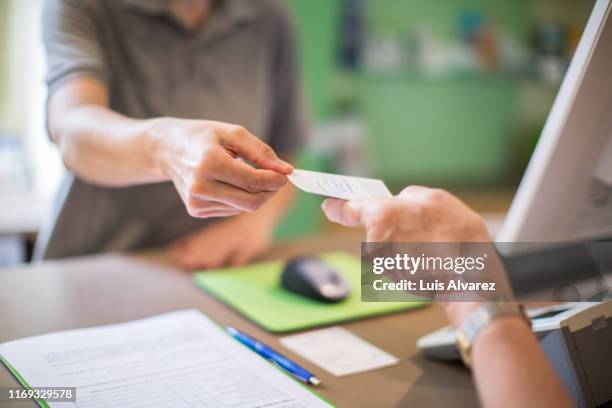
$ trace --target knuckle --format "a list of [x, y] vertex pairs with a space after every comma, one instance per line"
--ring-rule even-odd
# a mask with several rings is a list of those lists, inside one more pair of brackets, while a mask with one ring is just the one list
[[273, 149], [267, 144], [263, 141], [259, 141], [257, 148], [259, 152], [263, 155], [267, 157], [274, 157], [276, 156]]
[[428, 201], [435, 204], [439, 204], [443, 202], [447, 199], [448, 194], [445, 190], [439, 189], [430, 189], [426, 196]]
[[447, 198], [448, 193], [446, 191], [439, 189], [430, 189], [424, 196], [420, 206], [420, 210], [423, 216], [427, 217], [431, 217], [438, 213], [442, 209], [444, 208], [444, 204]]
[[406, 187], [398, 194], [401, 196], [407, 197], [411, 197], [415, 198], [428, 191], [432, 189], [425, 187], [424, 187], [420, 185], [410, 185]]
[[243, 126], [238, 125], [234, 127], [232, 131], [232, 136], [236, 138], [245, 138], [248, 134], [249, 133], [247, 129]]
[[263, 180], [259, 177], [258, 176], [254, 176], [249, 179], [246, 184], [246, 187], [249, 192], [258, 192], [262, 190], [264, 184]]
[[402, 194], [411, 194], [415, 192], [419, 191], [420, 187], [415, 185], [410, 185], [406, 187], [399, 193]]

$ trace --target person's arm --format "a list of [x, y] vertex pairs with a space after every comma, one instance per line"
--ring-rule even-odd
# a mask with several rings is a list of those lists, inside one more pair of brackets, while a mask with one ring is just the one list
[[66, 167], [82, 178], [96, 184], [116, 187], [135, 184], [161, 181], [166, 179], [154, 159], [155, 139], [152, 133], [159, 124], [152, 120], [144, 121], [131, 119], [108, 109], [108, 93], [104, 84], [93, 78], [82, 77], [63, 84], [51, 95], [48, 105], [48, 128], [51, 138], [59, 147]]
[[[94, 79], [80, 78], [65, 82], [51, 96], [49, 102], [48, 123], [51, 136], [60, 147], [66, 166], [81, 178], [100, 185], [117, 187], [135, 184], [172, 180], [191, 215], [201, 217], [233, 215], [241, 211], [255, 211], [287, 182], [284, 176], [292, 170], [291, 166], [279, 159], [271, 148], [240, 126], [218, 122], [169, 118], [142, 120], [131, 119], [112, 111], [107, 107], [108, 97], [105, 87]], [[236, 158], [242, 156], [262, 169], [257, 169]]]
[[[472, 370], [483, 407], [508, 408], [519, 406], [524, 407], [557, 407], [562, 408], [574, 406], [567, 391], [562, 385], [535, 337], [524, 319], [519, 316], [503, 316], [490, 322], [479, 331], [471, 348], [471, 356]], [[453, 326], [460, 329], [465, 316], [483, 304], [475, 302], [449, 302], [444, 304], [448, 316]]]
[[[43, 32], [48, 65], [47, 82], [48, 86], [47, 121], [51, 138], [59, 145], [66, 166], [79, 177], [96, 184], [113, 187], [170, 180], [174, 183], [190, 214], [196, 217], [224, 216], [257, 209], [287, 182], [285, 175], [293, 168], [278, 158], [271, 148], [240, 126], [210, 121], [161, 118], [146, 120], [132, 119], [111, 110], [109, 104], [109, 92], [113, 79], [109, 58], [104, 48], [105, 38], [97, 17], [104, 12], [99, 3], [76, 0], [46, 0], [43, 15]], [[258, 170], [235, 157], [240, 156], [257, 165]]]
[[[571, 398], [558, 379], [539, 344], [527, 325], [521, 318], [504, 317], [495, 320], [479, 332], [472, 346], [472, 367], [480, 400], [485, 408], [524, 407], [572, 407]], [[358, 201], [326, 200], [322, 208], [330, 220], [348, 226], [365, 226], [369, 242], [489, 242], [490, 238], [481, 217], [452, 195], [441, 190], [410, 186], [395, 197], [387, 199]], [[456, 328], [460, 327], [464, 318], [480, 304], [473, 302], [447, 302], [444, 306], [451, 322]]]
[[567, 391], [562, 385], [535, 337], [524, 320], [519, 317], [498, 318], [492, 322], [479, 333], [472, 347], [472, 369], [482, 406], [489, 408], [534, 407], [568, 408], [574, 406]]

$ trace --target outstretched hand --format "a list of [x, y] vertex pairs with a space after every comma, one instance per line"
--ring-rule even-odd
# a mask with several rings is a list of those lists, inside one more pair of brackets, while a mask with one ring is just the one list
[[[445, 244], [438, 246], [427, 246], [427, 251], [449, 251], [448, 248], [454, 248], [452, 243], [457, 243], [457, 250], [461, 247], [460, 243], [488, 243], [490, 239], [487, 229], [481, 217], [457, 198], [444, 190], [415, 186], [411, 186], [404, 189], [399, 195], [390, 198], [354, 201], [347, 201], [335, 199], [328, 199], [324, 201], [322, 208], [329, 220], [350, 227], [362, 227], [366, 229], [368, 242], [412, 243], [423, 244], [436, 242]], [[466, 315], [479, 305], [479, 301], [460, 301], [458, 302], [442, 302], [451, 321], [457, 328]], [[502, 289], [502, 293], [511, 293], [502, 264], [493, 259], [489, 259], [491, 265], [489, 278], [497, 281]], [[493, 252], [492, 247], [484, 246]]]
[[418, 186], [409, 186], [398, 195], [391, 198], [354, 201], [347, 201], [335, 199], [328, 199], [324, 201], [322, 208], [329, 220], [350, 227], [365, 227], [367, 234], [367, 241], [375, 242], [489, 242], [490, 238], [482, 218], [458, 199], [446, 191]]
[[[158, 119], [155, 131], [155, 157], [160, 171], [172, 180], [190, 215], [201, 218], [237, 215], [242, 212], [252, 212], [258, 209], [288, 182], [286, 176], [293, 171], [293, 166], [279, 159], [272, 148], [242, 127], [221, 122], [167, 118]], [[253, 163], [253, 166], [240, 159]]]

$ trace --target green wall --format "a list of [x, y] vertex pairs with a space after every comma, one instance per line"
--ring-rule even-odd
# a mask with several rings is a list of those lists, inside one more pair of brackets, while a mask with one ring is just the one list
[[[352, 95], [357, 115], [363, 120], [368, 131], [372, 175], [382, 177], [391, 184], [420, 183], [481, 186], [507, 182], [512, 171], [512, 141], [517, 112], [519, 82], [502, 76], [472, 75], [464, 78], [444, 77], [435, 79], [406, 73], [372, 75], [365, 73], [341, 73], [336, 58], [341, 0], [290, 0], [300, 34], [305, 86], [314, 118], [321, 121], [338, 115], [341, 92]], [[467, 9], [480, 10], [490, 19], [496, 30], [520, 42], [526, 41], [529, 34], [531, 10], [535, 0], [365, 0], [367, 35], [400, 35], [425, 26], [436, 38], [453, 39], [457, 37], [458, 21], [461, 11]]]
[[376, 175], [399, 187], [408, 183], [418, 183], [442, 185], [489, 185], [506, 179], [511, 168], [511, 146], [517, 89], [512, 81], [499, 78], [479, 79], [471, 78], [434, 80], [418, 79], [392, 78], [361, 80], [363, 116], [371, 136], [369, 149]]
[[334, 52], [336, 44], [338, 28], [337, 23], [339, 18], [340, 4], [339, 0], [287, 0], [293, 12], [298, 34], [299, 44], [306, 95], [310, 103], [311, 113], [315, 120], [327, 118], [333, 114], [332, 100], [329, 89], [332, 84], [334, 74], [336, 70], [336, 65]]

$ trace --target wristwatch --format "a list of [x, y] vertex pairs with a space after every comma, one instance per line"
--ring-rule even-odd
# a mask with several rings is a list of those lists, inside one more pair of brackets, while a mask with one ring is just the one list
[[477, 336], [481, 331], [485, 327], [493, 321], [499, 318], [513, 316], [518, 316], [525, 320], [529, 327], [531, 327], [530, 321], [524, 312], [524, 308], [521, 304], [496, 302], [497, 303], [485, 303], [474, 310], [466, 317], [460, 327], [456, 332], [456, 336], [457, 346], [463, 361], [467, 367], [471, 367], [471, 349]]

